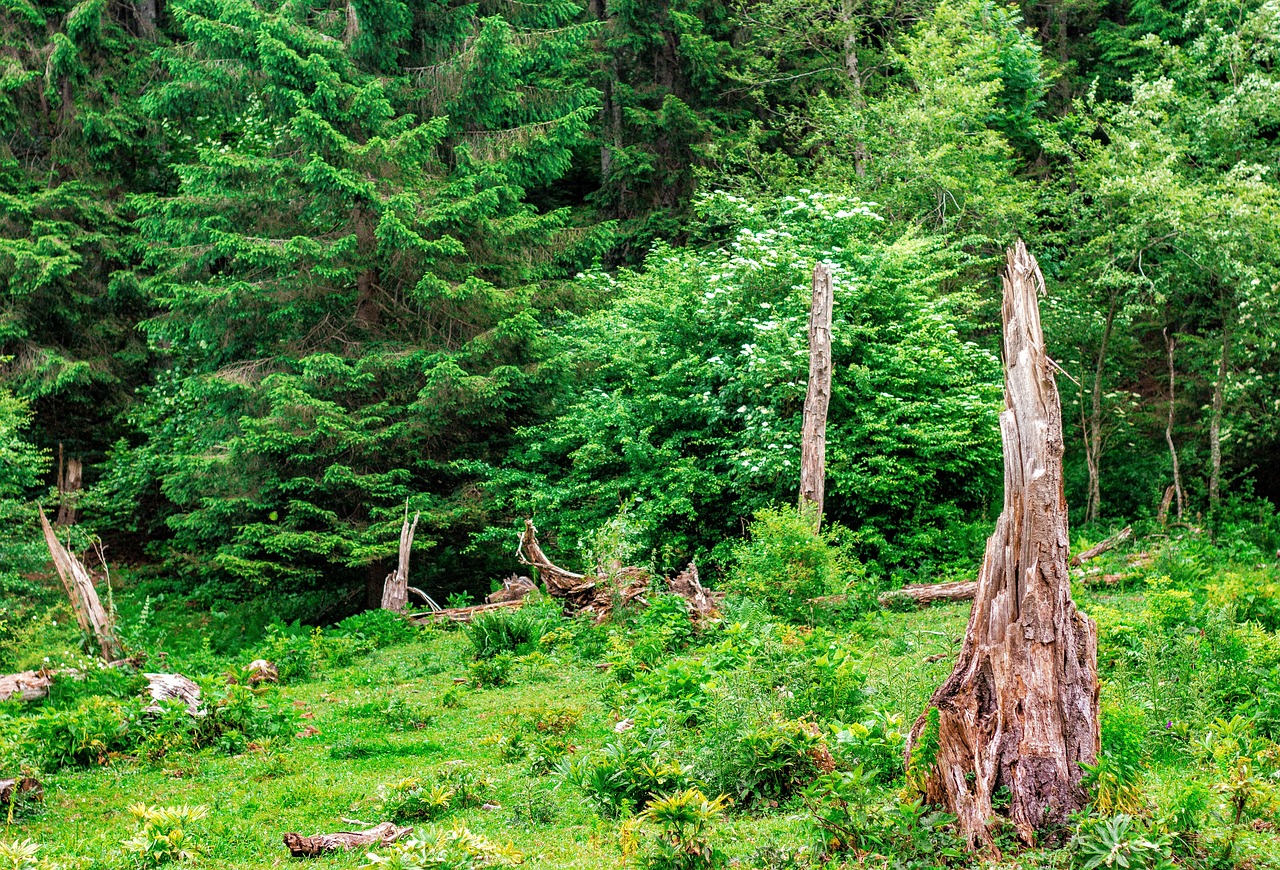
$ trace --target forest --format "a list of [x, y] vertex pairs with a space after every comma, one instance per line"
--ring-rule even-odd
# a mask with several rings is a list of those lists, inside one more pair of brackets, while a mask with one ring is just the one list
[[[1280, 869], [1280, 0], [328, 0], [0, 0], [0, 868], [269, 867], [300, 853], [334, 867], [760, 868]], [[830, 291], [819, 496], [806, 503], [819, 278]]]

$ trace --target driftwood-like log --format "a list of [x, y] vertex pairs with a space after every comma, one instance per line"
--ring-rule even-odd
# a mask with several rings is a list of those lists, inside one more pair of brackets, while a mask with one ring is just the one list
[[[24, 701], [38, 700], [48, 696], [53, 677], [62, 674], [77, 678], [83, 675], [75, 669], [64, 669], [53, 671], [29, 671], [0, 676], [0, 702], [16, 697]], [[198, 685], [188, 678], [179, 674], [147, 673], [148, 687], [147, 691], [154, 702], [174, 699], [183, 701], [191, 715], [197, 715], [200, 707], [200, 690]], [[155, 703], [145, 708], [152, 713], [160, 709]]]
[[463, 607], [432, 610], [409, 614], [409, 620], [416, 624], [423, 625], [436, 622], [451, 622], [469, 623], [475, 618], [489, 613], [520, 608], [524, 602], [523, 598], [514, 600]]
[[164, 673], [147, 673], [143, 675], [148, 679], [148, 691], [154, 703], [146, 708], [147, 712], [160, 712], [159, 702], [179, 699], [185, 705], [189, 714], [195, 716], [199, 714], [201, 702], [201, 689], [195, 682], [180, 674]]
[[283, 834], [284, 843], [293, 857], [315, 857], [329, 853], [378, 846], [387, 846], [411, 832], [413, 827], [401, 827], [389, 822], [384, 822], [363, 831], [342, 831], [329, 834], [319, 834], [308, 837], [292, 832]]
[[413, 540], [420, 514], [415, 513], [411, 523], [408, 516], [408, 506], [406, 502], [405, 513], [400, 535], [397, 570], [385, 579], [380, 609], [402, 612], [406, 609], [408, 598], [408, 569]]
[[946, 583], [910, 585], [883, 593], [878, 600], [882, 606], [887, 605], [893, 598], [910, 598], [919, 606], [926, 606], [939, 602], [952, 602], [973, 600], [978, 586], [977, 581], [958, 581]]
[[519, 561], [537, 569], [539, 577], [552, 597], [564, 600], [574, 611], [594, 613], [599, 621], [606, 619], [615, 606], [624, 606], [643, 597], [649, 588], [651, 580], [649, 572], [637, 567], [620, 567], [609, 575], [584, 575], [569, 571], [552, 563], [540, 546], [532, 520], [527, 520], [516, 555]]
[[519, 576], [513, 573], [509, 578], [503, 580], [503, 587], [489, 594], [484, 601], [489, 604], [512, 601], [522, 599], [537, 588], [536, 584], [528, 576]]
[[47, 696], [52, 680], [53, 672], [43, 671], [26, 671], [7, 675], [0, 675], [0, 702], [16, 697], [24, 701], [31, 701], [40, 699]]
[[683, 597], [689, 604], [691, 615], [695, 621], [715, 617], [718, 613], [718, 608], [724, 597], [724, 593], [707, 589], [701, 585], [697, 568], [695, 563], [691, 562], [683, 572], [668, 580], [668, 587], [670, 591]]
[[1088, 549], [1074, 557], [1070, 561], [1070, 566], [1075, 567], [1108, 551], [1130, 539], [1132, 535], [1132, 527], [1126, 526], [1123, 530]]
[[815, 527], [820, 525], [824, 504], [826, 428], [828, 409], [831, 395], [832, 369], [831, 333], [833, 298], [832, 275], [829, 266], [819, 263], [813, 271], [809, 337], [810, 364], [807, 393], [803, 411], [801, 448], [799, 507], [802, 514], [812, 517]]
[[115, 635], [111, 617], [102, 606], [91, 578], [85, 566], [60, 543], [42, 508], [39, 512], [44, 537], [56, 570], [64, 585], [82, 631], [96, 641], [102, 658], [109, 661], [123, 657], [123, 649]]
[[956, 815], [959, 831], [973, 848], [995, 849], [988, 823], [995, 815], [992, 799], [997, 790], [1007, 790], [1007, 808], [1002, 809], [1024, 841], [1033, 844], [1038, 830], [1066, 828], [1069, 816], [1088, 803], [1081, 764], [1095, 762], [1099, 749], [1099, 688], [1096, 659], [1096, 625], [1076, 608], [1069, 592], [1067, 513], [1062, 478], [1063, 439], [1060, 401], [1043, 340], [1036, 294], [1045, 288], [1038, 266], [1021, 242], [1008, 252], [1003, 304], [1005, 384], [1005, 408], [1000, 417], [1004, 452], [1004, 507], [986, 551], [960, 656], [950, 676], [937, 690], [913, 727], [908, 746], [908, 765], [933, 710], [937, 710], [936, 752], [926, 774], [926, 800]]

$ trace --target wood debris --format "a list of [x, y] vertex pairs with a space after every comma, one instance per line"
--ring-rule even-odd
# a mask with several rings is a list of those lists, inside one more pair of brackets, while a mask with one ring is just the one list
[[283, 835], [283, 841], [293, 857], [314, 857], [333, 852], [350, 851], [354, 849], [389, 845], [409, 834], [413, 828], [408, 826], [402, 827], [389, 822], [384, 822], [362, 831], [343, 831], [327, 834], [318, 834], [306, 837], [294, 832], [288, 832]]

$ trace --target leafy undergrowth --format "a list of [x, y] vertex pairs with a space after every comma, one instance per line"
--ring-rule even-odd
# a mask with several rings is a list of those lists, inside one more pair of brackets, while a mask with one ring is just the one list
[[[945, 815], [919, 804], [920, 770], [902, 770], [903, 737], [954, 659], [967, 617], [967, 604], [903, 613], [875, 610], [819, 628], [792, 624], [748, 599], [730, 598], [721, 621], [695, 627], [677, 597], [656, 594], [646, 610], [625, 612], [605, 627], [563, 617], [546, 601], [460, 629], [414, 628], [377, 613], [321, 632], [275, 627], [257, 647], [224, 659], [194, 646], [182, 666], [201, 664], [210, 713], [194, 724], [176, 709], [147, 714], [135, 700], [136, 678], [122, 673], [62, 681], [48, 703], [0, 706], [0, 766], [37, 772], [47, 789], [44, 803], [18, 804], [0, 842], [39, 842], [40, 866], [24, 846], [8, 846], [15, 867], [132, 867], [183, 861], [197, 867], [272, 868], [288, 858], [280, 836], [343, 830], [387, 820], [419, 828], [413, 839], [393, 848], [326, 857], [323, 866], [475, 867], [517, 862], [532, 868], [877, 867], [971, 866]], [[1274, 565], [1211, 551], [1192, 538], [1144, 555], [1114, 553], [1098, 570], [1122, 577], [1116, 585], [1077, 587], [1077, 600], [1099, 621], [1104, 754], [1087, 773], [1096, 801], [1051, 850], [1020, 851], [1002, 834], [1009, 867], [1280, 868], [1280, 751], [1280, 575]], [[240, 666], [259, 652], [278, 662], [282, 685], [250, 690]]]

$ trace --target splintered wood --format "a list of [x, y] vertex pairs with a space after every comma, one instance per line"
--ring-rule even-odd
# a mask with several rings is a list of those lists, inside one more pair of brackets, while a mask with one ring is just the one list
[[1099, 688], [1096, 659], [1096, 625], [1077, 609], [1070, 595], [1067, 515], [1062, 476], [1063, 439], [1060, 401], [1042, 336], [1037, 296], [1045, 287], [1037, 264], [1021, 242], [1008, 252], [1003, 305], [1005, 384], [1005, 409], [1000, 417], [1004, 452], [1004, 508], [987, 546], [961, 654], [949, 678], [937, 689], [912, 731], [909, 753], [918, 750], [930, 708], [937, 709], [936, 755], [927, 776], [926, 800], [947, 807], [972, 848], [995, 849], [988, 823], [994, 818], [993, 797], [998, 790], [1008, 790], [1007, 816], [1025, 842], [1033, 844], [1038, 830], [1066, 828], [1070, 815], [1087, 804], [1081, 764], [1095, 763], [1099, 749]]
[[56, 570], [65, 588], [82, 631], [96, 641], [102, 658], [109, 661], [123, 657], [123, 650], [114, 633], [114, 628], [110, 616], [102, 606], [89, 573], [82, 563], [60, 543], [42, 508], [39, 512], [44, 537]]

